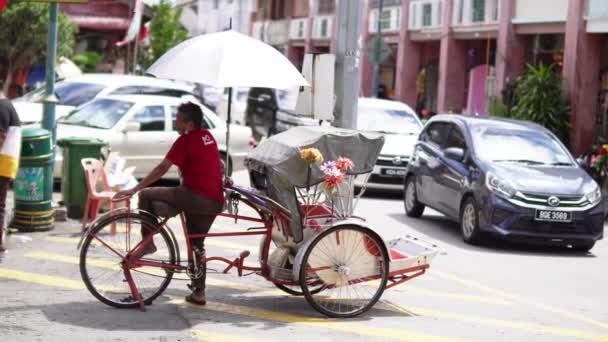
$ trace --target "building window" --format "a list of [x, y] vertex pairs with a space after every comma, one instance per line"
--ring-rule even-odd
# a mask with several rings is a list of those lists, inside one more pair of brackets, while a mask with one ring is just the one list
[[218, 9], [219, 5], [219, 0], [214, 0], [213, 3], [213, 9]]
[[437, 15], [438, 16], [437, 21], [437, 26], [441, 26], [442, 24], [442, 20], [443, 12], [442, 14], [443, 8], [443, 2], [441, 1], [439, 1], [437, 5], [438, 6]]
[[304, 22], [302, 21], [301, 20], [298, 24], [298, 31], [297, 36], [300, 37], [304, 37]]
[[492, 14], [493, 21], [498, 21], [499, 17], [500, 1], [501, 0], [493, 0], [493, 16]]
[[322, 19], [324, 20], [321, 20], [321, 26], [320, 33], [321, 37], [327, 37], [328, 35], [328, 22], [326, 19]]
[[391, 11], [389, 10], [384, 10], [381, 12], [380, 19], [380, 25], [383, 30], [390, 29], [391, 27]]
[[457, 22], [458, 24], [462, 24], [463, 23], [464, 11], [464, 5], [463, 1], [465, 0], [459, 0], [458, 3], [458, 17]]
[[429, 3], [427, 3], [423, 5], [423, 15], [422, 26], [426, 27], [431, 26], [432, 26], [432, 5]]
[[486, 0], [473, 0], [473, 12], [472, 21], [475, 22], [481, 22], [485, 21], [485, 8]]
[[318, 6], [318, 13], [321, 14], [333, 14], [335, 11], [335, 0], [320, 0]]

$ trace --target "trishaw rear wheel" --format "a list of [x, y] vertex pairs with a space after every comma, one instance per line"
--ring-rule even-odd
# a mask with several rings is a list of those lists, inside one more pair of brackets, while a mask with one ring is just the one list
[[[311, 306], [321, 313], [330, 317], [343, 318], [354, 317], [368, 311], [380, 298], [385, 288], [388, 279], [389, 263], [388, 253], [385, 244], [378, 235], [368, 228], [355, 225], [341, 225], [325, 230], [313, 239], [304, 253], [302, 264], [300, 271], [300, 282], [305, 297]], [[314, 293], [312, 284], [317, 288], [320, 284], [323, 290], [321, 294]]]
[[[80, 272], [87, 289], [99, 300], [108, 305], [119, 308], [134, 308], [139, 305], [134, 298], [127, 283], [123, 269], [126, 254], [130, 251], [142, 240], [140, 227], [150, 230], [154, 229], [156, 225], [150, 217], [137, 214], [121, 214], [109, 218], [91, 231], [85, 239], [82, 246], [80, 256]], [[149, 305], [164, 291], [172, 280], [173, 274], [170, 267], [176, 265], [176, 252], [170, 234], [163, 228], [152, 238], [156, 247], [156, 252], [146, 255], [140, 258], [156, 262], [164, 262], [168, 269], [146, 266], [134, 268], [127, 266], [145, 305]], [[111, 234], [112, 226], [115, 230], [115, 234]]]

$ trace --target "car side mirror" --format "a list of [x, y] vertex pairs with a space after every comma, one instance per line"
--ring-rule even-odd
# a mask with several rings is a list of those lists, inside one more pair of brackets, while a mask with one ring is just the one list
[[129, 121], [131, 122], [127, 122], [127, 123], [123, 129], [123, 133], [132, 132], [136, 132], [140, 131], [141, 127], [141, 124], [137, 122]]
[[464, 151], [462, 148], [452, 147], [451, 148], [447, 148], [443, 154], [447, 157], [446, 158], [460, 162], [464, 161]]

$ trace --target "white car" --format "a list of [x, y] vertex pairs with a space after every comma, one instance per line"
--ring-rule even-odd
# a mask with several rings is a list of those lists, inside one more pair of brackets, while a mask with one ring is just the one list
[[[187, 95], [193, 95], [193, 86], [162, 79], [144, 76], [108, 74], [84, 74], [57, 82], [55, 86], [55, 93], [59, 101], [56, 106], [56, 119], [66, 116], [77, 107], [95, 98], [110, 95], [127, 95], [134, 94], [157, 95], [180, 97]], [[41, 123], [43, 115], [43, 102], [45, 95], [45, 88], [41, 87], [18, 98], [13, 100], [13, 104], [23, 124]]]
[[[422, 129], [423, 125], [417, 115], [409, 106], [402, 102], [369, 98], [358, 98], [358, 107], [356, 129], [363, 131], [384, 133], [385, 141], [383, 148], [367, 184], [367, 188], [372, 189], [396, 191], [403, 191], [403, 182], [409, 159], [419, 134]], [[318, 121], [308, 117], [293, 115], [287, 112], [279, 112], [277, 116], [277, 130], [281, 132], [298, 125], [318, 125]], [[362, 187], [364, 177], [359, 175], [354, 184]]]
[[[80, 107], [58, 122], [57, 131], [57, 139], [72, 137], [98, 138], [108, 143], [111, 151], [116, 151], [126, 159], [126, 166], [136, 166], [134, 174], [136, 178], [144, 177], [163, 159], [173, 143], [178, 137], [178, 133], [173, 129], [178, 106], [186, 101], [186, 99], [164, 96], [136, 95], [115, 95], [97, 98]], [[229, 165], [240, 168], [244, 159], [251, 149], [249, 142], [252, 129], [241, 126], [231, 125], [231, 131], [229, 157]], [[204, 114], [203, 127], [209, 129], [217, 141], [220, 152], [225, 156], [226, 146], [226, 124], [213, 112], [198, 102]], [[62, 170], [62, 152], [58, 149], [56, 155], [55, 178], [60, 178]], [[165, 177], [171, 179], [179, 179], [178, 170], [174, 166]], [[195, 103], [193, 98], [187, 99]]]
[[[423, 125], [414, 111], [407, 105], [401, 102], [371, 98], [358, 98], [357, 129], [363, 131], [379, 132], [385, 135], [385, 143], [367, 184], [367, 188], [372, 189], [398, 191], [403, 191], [404, 178], [409, 160]], [[357, 179], [360, 185], [361, 176]]]

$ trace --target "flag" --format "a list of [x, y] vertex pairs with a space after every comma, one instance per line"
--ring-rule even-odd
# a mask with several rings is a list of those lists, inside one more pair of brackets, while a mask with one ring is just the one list
[[116, 43], [116, 46], [120, 47], [134, 40], [140, 34], [141, 23], [144, 6], [143, 0], [136, 0], [134, 13], [129, 27], [126, 34], [125, 38], [121, 41]]
[[0, 177], [4, 177], [14, 179], [17, 173], [18, 167], [21, 144], [21, 128], [16, 126], [12, 126], [8, 129], [4, 143], [0, 147]]
[[7, 5], [9, 0], [0, 0], [0, 12], [2, 12]]

